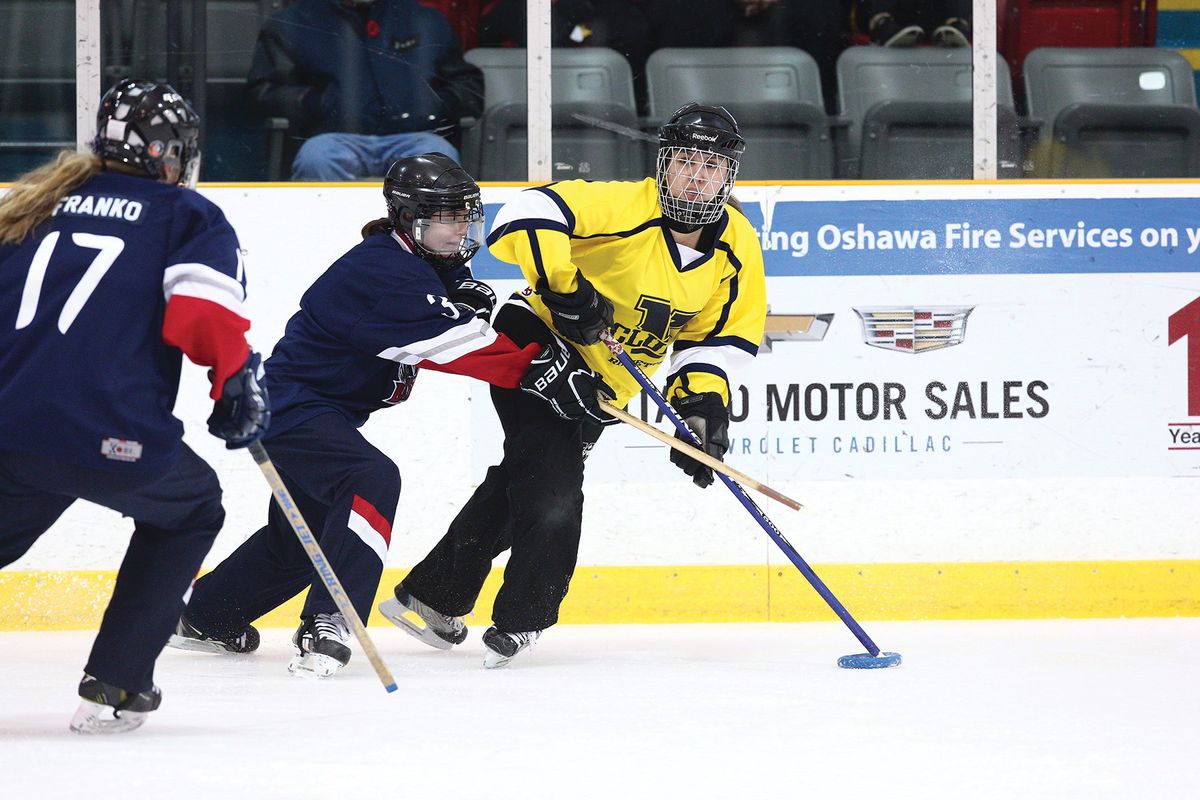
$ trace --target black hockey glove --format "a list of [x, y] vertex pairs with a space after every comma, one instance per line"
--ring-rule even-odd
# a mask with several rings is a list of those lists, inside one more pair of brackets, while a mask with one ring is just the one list
[[590, 369], [577, 351], [556, 336], [550, 344], [545, 346], [531, 362], [527, 372], [521, 381], [520, 388], [547, 401], [558, 416], [568, 420], [578, 420], [589, 418], [604, 425], [615, 419], [602, 411], [597, 400], [597, 392], [603, 392], [607, 398], [614, 398], [615, 394], [600, 377], [597, 373]]
[[496, 296], [493, 290], [486, 284], [471, 278], [466, 278], [461, 280], [451, 289], [449, 298], [454, 305], [464, 312], [472, 312], [477, 316], [487, 320], [496, 303]]
[[269, 426], [271, 416], [261, 357], [258, 353], [251, 351], [243, 367], [226, 381], [220, 398], [216, 402], [212, 413], [207, 421], [209, 433], [226, 441], [226, 449], [236, 449], [246, 447], [260, 440]]
[[[730, 411], [717, 392], [705, 392], [671, 400], [671, 405], [700, 440], [702, 449], [711, 456], [721, 461], [729, 446], [728, 428]], [[698, 487], [705, 488], [715, 482], [712, 470], [694, 459], [672, 448], [670, 452], [670, 461], [683, 470]], [[690, 441], [677, 431], [676, 438]]]
[[578, 275], [578, 287], [573, 293], [561, 294], [550, 290], [544, 278], [538, 282], [537, 291], [550, 312], [554, 326], [563, 337], [577, 344], [590, 345], [599, 341], [600, 334], [613, 326], [613, 308], [610, 302], [596, 291], [592, 285], [582, 275]]

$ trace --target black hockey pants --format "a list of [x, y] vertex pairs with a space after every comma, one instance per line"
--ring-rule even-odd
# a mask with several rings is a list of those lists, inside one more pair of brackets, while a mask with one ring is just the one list
[[0, 568], [19, 559], [76, 499], [82, 498], [117, 511], [134, 520], [134, 531], [85, 669], [88, 674], [132, 693], [151, 689], [155, 661], [174, 629], [184, 606], [184, 596], [224, 521], [220, 484], [211, 467], [184, 445], [176, 462], [166, 471], [148, 476], [117, 475], [23, 454], [0, 452]]
[[[502, 586], [493, 605], [492, 619], [498, 629], [511, 632], [541, 630], [554, 625], [575, 568], [581, 530], [583, 499], [583, 440], [594, 442], [603, 428], [560, 419], [543, 400], [520, 390], [491, 387], [491, 397], [505, 435], [502, 463], [489, 469], [485, 479], [453, 521], [443, 539], [401, 582], [407, 591], [441, 613], [459, 617], [472, 611], [495, 556], [511, 548]], [[550, 334], [544, 324], [525, 308], [505, 305], [497, 316], [496, 327], [522, 346], [532, 341], [546, 341]]]

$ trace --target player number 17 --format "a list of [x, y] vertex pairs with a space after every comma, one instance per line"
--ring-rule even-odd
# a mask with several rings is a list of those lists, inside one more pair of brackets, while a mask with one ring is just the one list
[[[101, 280], [123, 250], [125, 245], [124, 241], [118, 237], [97, 235], [85, 233], [73, 233], [70, 240], [79, 247], [98, 251], [65, 303], [58, 320], [58, 328], [61, 333], [66, 333]], [[36, 314], [43, 283], [49, 263], [62, 232], [54, 231], [45, 237], [32, 259], [25, 283], [15, 327], [18, 331], [29, 325]]]

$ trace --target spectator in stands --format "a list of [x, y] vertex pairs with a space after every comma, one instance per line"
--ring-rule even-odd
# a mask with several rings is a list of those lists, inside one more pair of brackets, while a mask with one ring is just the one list
[[478, 69], [464, 61], [456, 38], [442, 13], [411, 0], [298, 0], [270, 17], [260, 32], [248, 82], [252, 94], [268, 115], [286, 117], [300, 136], [308, 136], [292, 163], [293, 180], [353, 180], [382, 175], [395, 160], [428, 152], [438, 152], [459, 159], [455, 145], [460, 118], [481, 114], [484, 78]]
[[970, 47], [972, 0], [861, 0], [857, 14], [858, 19], [874, 44], [889, 47], [913, 47], [924, 41], [943, 47]]

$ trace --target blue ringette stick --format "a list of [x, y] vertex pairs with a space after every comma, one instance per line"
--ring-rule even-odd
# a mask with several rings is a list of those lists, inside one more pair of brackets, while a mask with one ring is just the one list
[[[738, 484], [723, 474], [716, 473], [723, 482], [867, 650], [868, 654], [847, 656], [839, 660], [839, 666], [854, 668], [871, 668], [881, 666], [893, 666], [900, 663], [900, 655], [893, 653], [882, 653], [879, 648], [773, 523]], [[703, 447], [700, 441], [631, 358], [625, 353], [621, 344], [609, 331], [603, 331], [600, 338], [676, 428], [695, 446]]]

